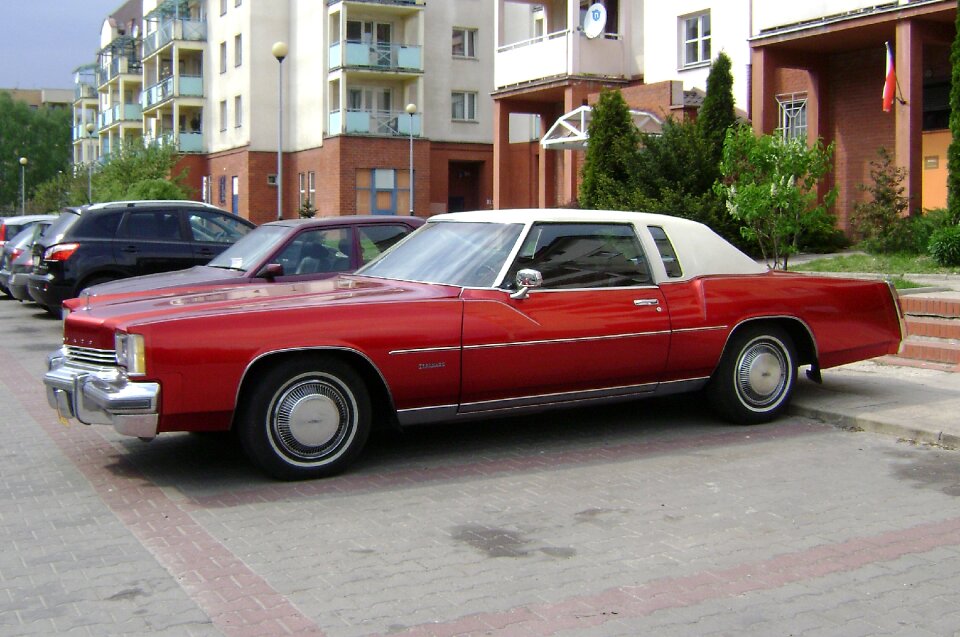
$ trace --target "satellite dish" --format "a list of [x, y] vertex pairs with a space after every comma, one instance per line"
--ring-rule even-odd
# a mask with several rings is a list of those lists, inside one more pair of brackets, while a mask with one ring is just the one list
[[607, 13], [604, 5], [599, 3], [595, 3], [588, 8], [583, 20], [583, 31], [588, 39], [595, 39], [603, 33], [607, 17]]

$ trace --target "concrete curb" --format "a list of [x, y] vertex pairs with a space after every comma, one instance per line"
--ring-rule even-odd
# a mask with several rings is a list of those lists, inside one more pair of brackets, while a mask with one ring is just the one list
[[863, 431], [891, 436], [920, 444], [933, 445], [953, 450], [960, 449], [960, 435], [942, 431], [921, 429], [901, 424], [887, 422], [864, 415], [853, 416], [836, 411], [807, 405], [791, 405], [787, 413], [821, 421], [839, 428], [854, 431]]

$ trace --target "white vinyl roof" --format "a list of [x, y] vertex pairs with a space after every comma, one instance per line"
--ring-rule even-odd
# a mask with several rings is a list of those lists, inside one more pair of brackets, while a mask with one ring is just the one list
[[[557, 150], [582, 150], [586, 148], [589, 136], [588, 129], [592, 114], [592, 107], [584, 105], [562, 116], [556, 121], [542, 138], [540, 143], [543, 148]], [[659, 134], [662, 129], [662, 120], [649, 111], [631, 110], [630, 113], [634, 123], [641, 132]]]

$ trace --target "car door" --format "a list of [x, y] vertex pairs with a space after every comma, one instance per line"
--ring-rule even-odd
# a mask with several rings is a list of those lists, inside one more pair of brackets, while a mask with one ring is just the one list
[[118, 232], [118, 239], [115, 245], [115, 257], [118, 263], [123, 264], [132, 274], [139, 275], [150, 274], [187, 268], [195, 264], [192, 245], [184, 238], [179, 211], [175, 208], [129, 210], [125, 215]]
[[[663, 296], [651, 277], [643, 250], [632, 225], [607, 223], [554, 223], [533, 225], [505, 279], [506, 290], [464, 289], [463, 368], [460, 412], [478, 412], [570, 400], [639, 393], [654, 390], [665, 368], [670, 341], [670, 318]], [[520, 269], [535, 269], [543, 275], [543, 286], [513, 299], [511, 282]]]

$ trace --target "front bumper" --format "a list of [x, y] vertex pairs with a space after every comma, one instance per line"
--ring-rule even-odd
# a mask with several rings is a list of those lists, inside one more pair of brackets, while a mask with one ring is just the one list
[[160, 387], [158, 383], [146, 382], [131, 382], [123, 372], [116, 368], [103, 368], [77, 364], [67, 359], [62, 349], [48, 355], [48, 371], [44, 376], [48, 402], [63, 419], [75, 418], [84, 424], [110, 424], [121, 434], [143, 438], [154, 438], [158, 433]]

